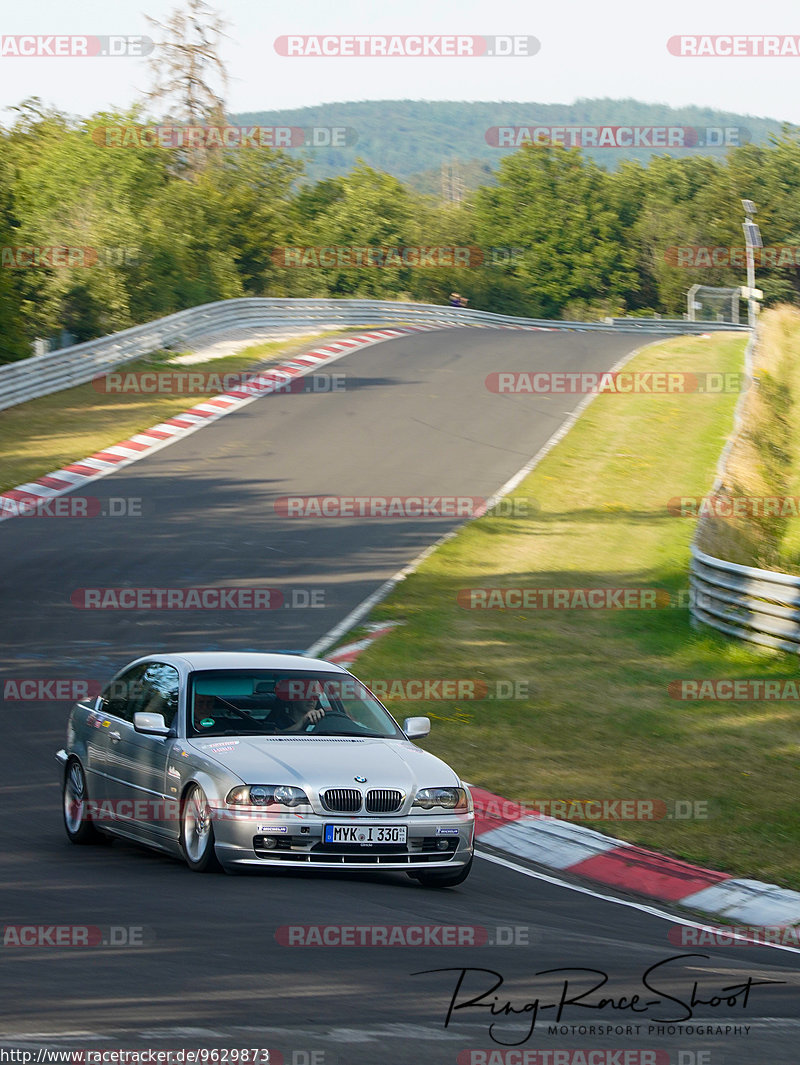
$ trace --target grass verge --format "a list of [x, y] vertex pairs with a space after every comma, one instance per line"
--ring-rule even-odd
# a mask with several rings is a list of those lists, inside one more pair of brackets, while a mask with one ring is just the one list
[[[0, 412], [0, 492], [25, 483], [121, 441], [210, 397], [213, 393], [184, 395], [122, 394], [102, 394], [90, 383], [38, 398]], [[116, 368], [126, 373], [144, 370], [200, 370], [211, 373], [233, 373], [264, 366], [305, 349], [324, 338], [354, 332], [349, 329], [254, 344], [235, 354], [189, 366], [175, 363], [181, 352], [159, 352]]]
[[[405, 625], [383, 638], [359, 659], [354, 671], [369, 684], [408, 678], [465, 678], [486, 682], [490, 696], [475, 700], [387, 701], [397, 716], [425, 713], [435, 720], [428, 748], [444, 757], [469, 781], [518, 801], [649, 799], [689, 802], [690, 819], [592, 822], [589, 827], [711, 867], [800, 889], [800, 825], [795, 810], [800, 753], [796, 702], [684, 701], [673, 696], [680, 679], [798, 679], [795, 659], [691, 629], [685, 595], [693, 520], [670, 515], [668, 501], [677, 496], [703, 496], [711, 485], [718, 457], [731, 427], [736, 394], [600, 395], [566, 436], [495, 513], [473, 522], [431, 556], [372, 613], [373, 620], [405, 620]], [[660, 590], [656, 609], [469, 609], [465, 588], [631, 588]], [[739, 334], [669, 340], [642, 349], [628, 369], [733, 372], [741, 370], [745, 339]], [[492, 698], [500, 682], [518, 686], [520, 698]]]

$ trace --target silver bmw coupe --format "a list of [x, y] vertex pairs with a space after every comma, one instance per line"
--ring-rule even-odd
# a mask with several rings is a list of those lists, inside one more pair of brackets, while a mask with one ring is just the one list
[[79, 845], [121, 836], [183, 858], [191, 870], [236, 872], [247, 866], [402, 871], [426, 886], [452, 887], [465, 881], [472, 865], [474, 816], [470, 791], [447, 764], [412, 743], [430, 732], [428, 717], [407, 717], [401, 728], [375, 696], [349, 672], [326, 661], [286, 654], [211, 652], [152, 655], [134, 661], [118, 673], [95, 700], [77, 702], [70, 714], [65, 748], [56, 753], [63, 772], [63, 815], [68, 838]]

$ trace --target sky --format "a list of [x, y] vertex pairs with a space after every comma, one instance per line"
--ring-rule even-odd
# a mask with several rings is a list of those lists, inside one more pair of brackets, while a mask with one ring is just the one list
[[[398, 5], [372, 0], [210, 0], [229, 23], [222, 51], [231, 79], [225, 98], [230, 113], [369, 99], [494, 100], [570, 103], [579, 98], [630, 98], [676, 106], [691, 104], [800, 123], [800, 56], [677, 56], [670, 53], [666, 42], [675, 35], [793, 35], [800, 45], [800, 7], [795, 0], [674, 0], [648, 7], [640, 0], [557, 0], [544, 4], [507, 0], [405, 0]], [[6, 109], [33, 95], [75, 116], [127, 106], [139, 99], [151, 80], [144, 59], [133, 56], [16, 56], [0, 53], [0, 108]], [[282, 35], [344, 35], [477, 35], [534, 37], [541, 45], [534, 56], [303, 57], [279, 55], [274, 42]], [[7, 6], [0, 23], [2, 40], [13, 35], [153, 35], [144, 15], [163, 20], [182, 0], [31, 0]], [[0, 123], [10, 124], [14, 113], [2, 109]]]

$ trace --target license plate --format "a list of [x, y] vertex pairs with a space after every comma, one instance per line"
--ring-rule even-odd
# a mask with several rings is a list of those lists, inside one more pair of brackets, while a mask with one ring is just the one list
[[333, 825], [329, 824], [324, 827], [324, 843], [334, 843], [364, 845], [387, 844], [405, 844], [407, 840], [407, 826], [367, 825]]

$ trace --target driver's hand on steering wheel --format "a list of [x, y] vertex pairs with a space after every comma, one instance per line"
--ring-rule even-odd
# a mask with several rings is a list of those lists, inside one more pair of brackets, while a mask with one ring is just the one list
[[318, 723], [325, 715], [324, 709], [320, 706], [318, 706], [315, 699], [311, 707], [303, 716], [301, 720], [301, 727], [305, 727], [309, 725]]

